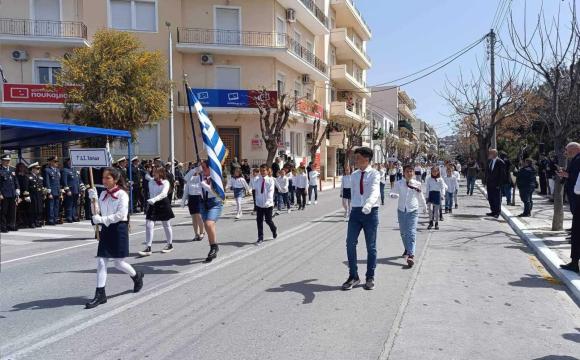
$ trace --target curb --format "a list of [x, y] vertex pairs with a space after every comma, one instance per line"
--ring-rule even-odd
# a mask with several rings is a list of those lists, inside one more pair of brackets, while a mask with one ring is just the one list
[[[580, 305], [580, 275], [573, 272], [560, 269], [560, 265], [565, 263], [546, 245], [542, 239], [537, 237], [533, 232], [527, 229], [525, 225], [506, 208], [502, 204], [501, 211], [502, 217], [507, 221], [510, 226], [516, 233], [533, 251], [543, 264], [554, 275], [566, 285], [576, 303]], [[480, 192], [487, 198], [487, 192], [480, 183], [476, 185]]]

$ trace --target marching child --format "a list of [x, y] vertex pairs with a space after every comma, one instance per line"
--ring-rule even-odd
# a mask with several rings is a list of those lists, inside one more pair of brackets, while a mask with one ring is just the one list
[[378, 169], [380, 173], [381, 178], [380, 179], [380, 187], [381, 205], [384, 205], [385, 192], [385, 188], [387, 180], [387, 172], [385, 166], [382, 164], [378, 164]]
[[347, 221], [350, 213], [351, 207], [351, 170], [349, 166], [346, 166], [344, 170], [344, 174], [342, 178], [341, 191], [342, 205], [345, 211], [344, 215], [345, 221]]
[[200, 166], [196, 166], [187, 173], [184, 178], [185, 185], [182, 200], [182, 207], [184, 207], [187, 203], [189, 211], [192, 218], [192, 223], [195, 235], [192, 241], [201, 241], [205, 236], [203, 223], [200, 212], [201, 200], [202, 202], [201, 181], [202, 177], [201, 172], [202, 171]]
[[259, 173], [260, 173], [259, 169], [255, 168], [252, 171], [252, 175], [250, 181], [250, 187], [252, 190], [253, 206], [253, 210], [251, 214], [252, 215], [254, 215], [257, 210], [256, 205], [256, 193], [254, 189], [254, 185], [255, 183], [259, 178]]
[[289, 181], [288, 191], [289, 197], [289, 201], [292, 207], [295, 203], [295, 195], [294, 176], [296, 175], [296, 171], [294, 167], [287, 173], [287, 177]]
[[138, 253], [141, 256], [150, 256], [152, 252], [151, 248], [153, 240], [155, 221], [161, 221], [165, 232], [167, 245], [160, 251], [165, 254], [173, 251], [172, 239], [173, 241], [172, 230], [170, 220], [175, 217], [171, 207], [170, 199], [168, 196], [170, 185], [165, 168], [161, 167], [156, 167], [153, 172], [153, 180], [149, 182], [149, 192], [150, 198], [146, 201], [149, 205], [146, 215], [146, 248]]
[[458, 177], [456, 176], [453, 165], [449, 164], [447, 165], [446, 174], [444, 181], [447, 188], [445, 195], [445, 213], [452, 213], [453, 207], [454, 197], [459, 187]]
[[204, 223], [205, 230], [208, 235], [208, 241], [210, 246], [210, 250], [205, 261], [206, 263], [210, 263], [216, 258], [219, 251], [219, 246], [217, 240], [217, 235], [216, 224], [220, 217], [223, 210], [223, 204], [222, 199], [218, 196], [214, 190], [213, 183], [211, 176], [211, 171], [207, 160], [202, 160], [201, 163], [203, 177], [201, 182], [202, 194], [202, 203], [200, 209], [202, 219]]
[[313, 190], [315, 195], [314, 203], [315, 205], [317, 204], [318, 192], [318, 184], [319, 172], [312, 168], [313, 169], [308, 172], [308, 205], [312, 204], [311, 203], [312, 194]]
[[101, 224], [100, 231], [100, 239], [97, 254], [97, 285], [94, 298], [85, 305], [86, 309], [90, 309], [107, 302], [105, 288], [107, 277], [107, 262], [112, 259], [117, 269], [131, 276], [134, 285], [133, 292], [139, 292], [143, 285], [144, 273], [136, 270], [123, 259], [129, 255], [129, 231], [128, 218], [129, 196], [126, 191], [123, 177], [119, 169], [105, 168], [102, 173], [102, 182], [106, 189], [98, 197], [96, 189], [92, 188], [88, 191], [89, 198], [94, 201], [99, 200], [95, 204], [95, 213], [92, 217], [93, 224]]
[[291, 213], [291, 208], [288, 194], [289, 180], [284, 169], [283, 169], [278, 172], [278, 176], [276, 179], [276, 187], [278, 191], [277, 208], [278, 212], [282, 211], [281, 210], [282, 204], [286, 205], [287, 213]]
[[298, 210], [304, 210], [306, 203], [306, 189], [308, 182], [307, 175], [306, 175], [304, 166], [301, 166], [298, 170], [297, 174], [294, 178], [294, 184], [296, 188], [296, 194], [297, 198]]
[[275, 240], [277, 237], [277, 229], [272, 219], [274, 202], [274, 198], [275, 180], [269, 176], [269, 170], [268, 165], [264, 164], [260, 166], [260, 177], [254, 184], [254, 189], [256, 192], [257, 223], [258, 235], [258, 239], [256, 243], [258, 245], [262, 244], [264, 240], [263, 231], [263, 226], [264, 220], [269, 226]]
[[242, 206], [243, 198], [245, 197], [246, 193], [250, 191], [249, 186], [246, 181], [242, 175], [240, 168], [235, 168], [233, 176], [230, 179], [227, 185], [227, 187], [231, 188], [234, 193], [234, 197], [236, 202], [236, 208], [237, 210], [235, 218], [239, 220], [242, 216]]
[[440, 171], [438, 166], [433, 166], [431, 170], [431, 177], [427, 179], [426, 192], [428, 199], [428, 203], [430, 207], [430, 220], [429, 224], [428, 229], [432, 229], [434, 224], [436, 230], [440, 229], [438, 223], [440, 218], [441, 200], [446, 190], [446, 186], [443, 180], [440, 176]]
[[418, 218], [418, 213], [419, 207], [423, 207], [423, 212], [427, 213], [427, 206], [421, 188], [421, 181], [413, 179], [414, 169], [411, 165], [404, 166], [404, 179], [397, 181], [390, 194], [390, 198], [398, 198], [398, 219], [401, 236], [405, 250], [403, 254], [409, 267], [413, 266], [415, 262], [415, 247], [416, 233]]

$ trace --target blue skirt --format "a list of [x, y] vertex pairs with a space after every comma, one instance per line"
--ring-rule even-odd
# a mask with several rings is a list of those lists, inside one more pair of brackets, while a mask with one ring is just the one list
[[200, 212], [203, 221], [210, 221], [217, 222], [221, 215], [223, 207], [222, 201], [217, 198], [209, 198], [202, 201], [200, 208]]
[[108, 226], [100, 225], [100, 240], [98, 246], [97, 256], [107, 258], [126, 258], [129, 254], [129, 235], [128, 222], [121, 222], [112, 224]]
[[245, 195], [245, 189], [243, 188], [233, 188], [234, 196], [234, 198], [238, 198], [246, 196]]
[[343, 188], [342, 191], [342, 198], [345, 199], [351, 199], [351, 189], [349, 188]]
[[434, 205], [441, 205], [441, 192], [439, 191], [430, 191], [428, 195], [428, 202]]
[[199, 214], [200, 212], [201, 203], [202, 199], [201, 195], [189, 195], [188, 198], [188, 207], [190, 215]]

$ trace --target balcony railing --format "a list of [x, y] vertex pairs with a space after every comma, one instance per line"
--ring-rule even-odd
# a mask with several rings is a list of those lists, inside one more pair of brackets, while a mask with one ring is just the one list
[[87, 28], [85, 24], [81, 22], [63, 21], [36, 20], [0, 18], [0, 34], [19, 36], [57, 37], [64, 38], [80, 38], [87, 39]]
[[279, 48], [286, 49], [303, 60], [316, 68], [323, 73], [327, 74], [327, 65], [312, 52], [290, 36], [284, 33], [268, 32], [242, 31], [237, 31], [214, 29], [182, 28], [177, 29], [178, 43], [185, 44], [213, 45], [237, 47]]
[[366, 27], [370, 34], [371, 32], [371, 31], [370, 27], [366, 21], [365, 20], [362, 14], [358, 8], [357, 8], [352, 0], [347, 0], [358, 15]]
[[301, 1], [315, 16], [318, 20], [328, 28], [329, 26], [329, 22], [328, 18], [321, 9], [317, 6], [313, 0], [301, 0]]

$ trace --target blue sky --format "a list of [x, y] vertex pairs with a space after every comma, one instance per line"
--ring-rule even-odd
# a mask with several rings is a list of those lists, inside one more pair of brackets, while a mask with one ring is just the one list
[[[356, 4], [371, 27], [373, 38], [366, 47], [374, 64], [367, 77], [367, 82], [372, 85], [405, 76], [440, 60], [459, 50], [489, 32], [496, 9], [500, 0], [357, 0]], [[457, 79], [460, 69], [464, 72], [476, 71], [478, 59], [482, 65], [490, 66], [486, 59], [486, 47], [484, 42], [445, 68], [424, 79], [403, 87], [417, 102], [416, 115], [434, 126], [440, 137], [452, 134], [450, 123], [450, 110], [445, 102], [437, 93], [444, 88], [446, 76], [453, 80]], [[525, 0], [513, 0], [512, 6], [514, 18], [523, 16]], [[529, 0], [527, 6], [528, 19], [537, 15], [541, 0]], [[546, 13], [554, 14], [562, 0], [543, 0]], [[499, 37], [508, 40], [507, 27], [505, 24], [500, 32]]]

